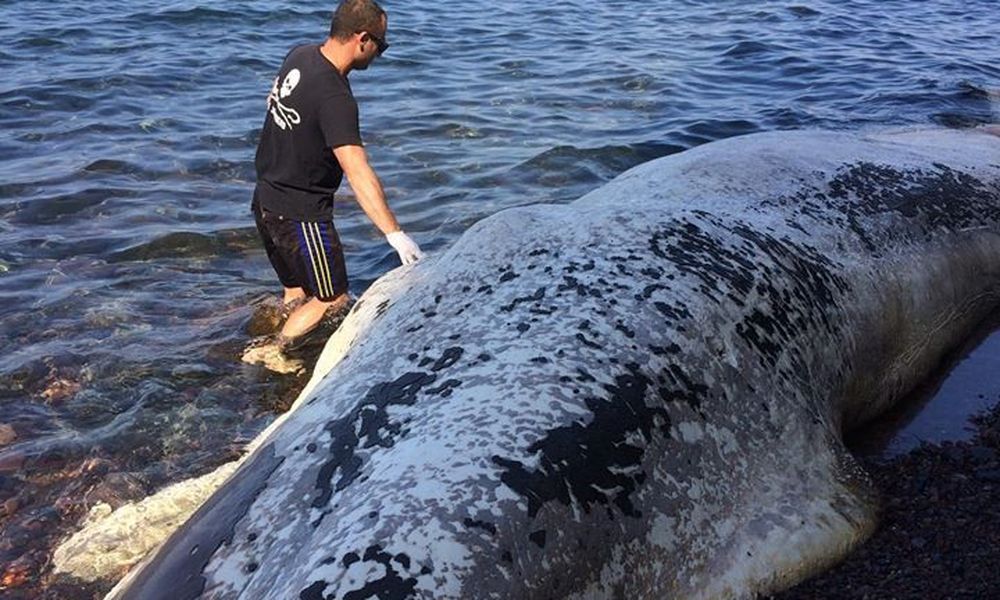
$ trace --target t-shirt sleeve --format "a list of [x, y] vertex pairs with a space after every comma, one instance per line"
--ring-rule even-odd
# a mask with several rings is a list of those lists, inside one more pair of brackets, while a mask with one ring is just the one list
[[359, 116], [357, 102], [347, 94], [328, 98], [321, 104], [319, 112], [320, 125], [326, 146], [333, 148], [346, 145], [362, 145], [359, 127]]

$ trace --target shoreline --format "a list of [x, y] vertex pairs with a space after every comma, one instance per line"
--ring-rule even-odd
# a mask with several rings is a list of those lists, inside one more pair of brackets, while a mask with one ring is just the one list
[[925, 443], [914, 450], [892, 458], [859, 457], [859, 462], [870, 473], [882, 500], [879, 526], [874, 535], [837, 566], [786, 591], [769, 596], [770, 600], [924, 598], [981, 599], [995, 597], [1000, 586], [1000, 422], [1000, 396], [994, 395], [994, 406], [970, 420], [976, 431], [972, 440], [934, 444]]

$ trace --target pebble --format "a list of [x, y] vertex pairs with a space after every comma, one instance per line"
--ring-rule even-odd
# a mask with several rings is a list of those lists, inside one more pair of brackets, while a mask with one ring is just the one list
[[8, 498], [2, 505], [2, 516], [10, 516], [16, 513], [20, 506], [20, 504], [17, 498]]
[[8, 473], [18, 471], [22, 467], [25, 460], [24, 454], [20, 452], [10, 452], [5, 455], [0, 457], [0, 473]]
[[8, 424], [0, 424], [0, 447], [8, 445], [15, 441], [18, 437], [14, 428]]

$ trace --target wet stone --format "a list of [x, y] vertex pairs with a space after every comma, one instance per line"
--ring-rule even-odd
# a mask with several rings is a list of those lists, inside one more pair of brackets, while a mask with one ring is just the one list
[[133, 474], [121, 472], [116, 472], [108, 475], [98, 484], [85, 495], [86, 503], [92, 505], [99, 503], [105, 503], [116, 509], [126, 503], [146, 496], [147, 490], [143, 481]]
[[12, 426], [8, 424], [0, 424], [0, 447], [8, 445], [14, 442], [18, 437], [16, 432]]
[[19, 471], [24, 464], [25, 458], [23, 453], [19, 452], [13, 452], [0, 458], [0, 473], [9, 473]]

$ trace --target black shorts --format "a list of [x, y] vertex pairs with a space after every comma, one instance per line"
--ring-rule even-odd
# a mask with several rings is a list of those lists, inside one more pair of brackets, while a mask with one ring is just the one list
[[347, 292], [347, 277], [343, 253], [339, 238], [332, 221], [302, 222], [289, 219], [254, 206], [255, 221], [269, 259], [282, 285], [287, 288], [303, 288], [310, 295], [325, 302]]

